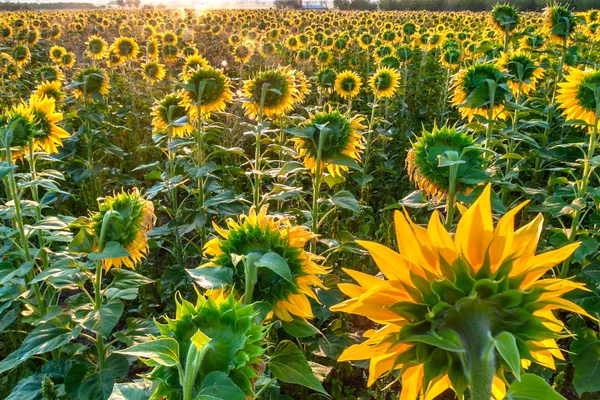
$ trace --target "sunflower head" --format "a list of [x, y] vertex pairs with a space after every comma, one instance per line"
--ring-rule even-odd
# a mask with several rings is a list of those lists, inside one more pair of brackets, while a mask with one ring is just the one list
[[334, 89], [335, 82], [337, 75], [333, 69], [329, 68], [323, 68], [318, 71], [316, 76], [317, 78], [317, 83], [320, 88], [324, 90], [330, 91]]
[[446, 195], [449, 189], [450, 168], [441, 166], [441, 161], [448, 159], [455, 161], [460, 160], [456, 175], [457, 190], [464, 192], [482, 181], [485, 176], [483, 165], [484, 161], [483, 152], [475, 147], [475, 140], [469, 135], [457, 131], [455, 127], [450, 128], [445, 125], [440, 129], [435, 125], [431, 132], [423, 129], [422, 135], [418, 137], [409, 151], [406, 160], [408, 175], [418, 188], [423, 191], [436, 202]]
[[[107, 271], [112, 267], [119, 269], [124, 265], [133, 269], [148, 253], [147, 235], [155, 224], [156, 219], [152, 202], [143, 198], [137, 189], [133, 189], [130, 193], [123, 191], [115, 195], [104, 198], [99, 204], [99, 211], [92, 215], [89, 228], [97, 240], [101, 239], [104, 232], [104, 245], [115, 242], [127, 251], [128, 255], [103, 260], [103, 266]], [[94, 245], [97, 249], [98, 242]]]
[[62, 58], [63, 55], [67, 53], [66, 49], [64, 47], [55, 45], [49, 51], [49, 55], [52, 60], [57, 63], [59, 63]]
[[[10, 147], [21, 148], [27, 148], [35, 134], [34, 117], [31, 107], [24, 103], [22, 103], [12, 107], [9, 111], [0, 116], [0, 132], [2, 136], [2, 146], [4, 149], [10, 140]], [[12, 151], [12, 158], [17, 159], [23, 154], [22, 150], [16, 149]]]
[[254, 54], [255, 49], [254, 45], [250, 42], [245, 42], [237, 45], [233, 48], [233, 52], [234, 60], [235, 61], [242, 64], [246, 64]]
[[143, 78], [148, 82], [152, 84], [163, 80], [166, 74], [165, 66], [155, 61], [150, 61], [141, 65]]
[[179, 58], [179, 50], [177, 46], [168, 44], [163, 44], [161, 52], [164, 59], [167, 63], [175, 63]]
[[118, 37], [115, 41], [111, 46], [111, 49], [120, 56], [123, 60], [133, 60], [138, 56], [139, 52], [139, 46], [136, 40], [132, 38], [122, 37]]
[[509, 32], [515, 29], [519, 25], [520, 19], [520, 13], [516, 8], [509, 4], [496, 4], [493, 8], [490, 14], [490, 21], [496, 29], [500, 32]]
[[[233, 295], [226, 298], [217, 295], [215, 299], [199, 295], [195, 304], [187, 301], [180, 296], [176, 296], [176, 318], [165, 317], [164, 323], [156, 322], [161, 335], [158, 339], [166, 338], [175, 339], [179, 346], [180, 365], [186, 365], [186, 355], [190, 354], [190, 347], [201, 345], [204, 355], [199, 367], [197, 379], [201, 380], [214, 372], [224, 372], [248, 397], [254, 393], [254, 381], [258, 378], [264, 352], [265, 327], [255, 324], [255, 319], [258, 313], [252, 305], [246, 305], [234, 300]], [[148, 360], [148, 364], [155, 367], [148, 375], [148, 379], [156, 383], [153, 398], [160, 398], [167, 395], [171, 398], [181, 398], [183, 389], [177, 377], [178, 373], [177, 366], [156, 365]]]
[[155, 38], [151, 38], [153, 39], [149, 39], [146, 45], [146, 53], [149, 58], [154, 60], [158, 58], [160, 46], [158, 40]]
[[85, 99], [87, 101], [92, 101], [92, 99], [101, 100], [108, 95], [110, 86], [107, 74], [101, 69], [94, 67], [89, 67], [78, 71], [74, 75], [74, 81], [71, 86], [72, 86], [76, 97]]
[[188, 111], [192, 117], [198, 117], [198, 106], [200, 106], [200, 111], [203, 116], [206, 116], [212, 112], [224, 110], [228, 102], [232, 101], [233, 95], [230, 86], [229, 78], [221, 70], [210, 67], [198, 69], [191, 73], [185, 84], [184, 89]]
[[277, 68], [259, 72], [252, 78], [244, 82], [243, 95], [248, 101], [243, 102], [243, 107], [247, 116], [253, 119], [257, 118], [261, 110], [261, 101], [262, 103], [262, 116], [270, 118], [277, 118], [282, 116], [293, 109], [294, 105], [294, 101], [298, 95], [298, 88], [296, 87], [294, 75], [290, 69], [286, 68]]
[[530, 34], [523, 37], [520, 42], [522, 47], [529, 49], [538, 50], [542, 50], [546, 44], [544, 36], [537, 34]]
[[[400, 369], [403, 390], [400, 399], [421, 397], [432, 399], [447, 389], [453, 389], [462, 399], [466, 390], [476, 385], [485, 398], [504, 398], [506, 375], [512, 372], [517, 376], [533, 362], [554, 369], [556, 359], [564, 359], [555, 341], [563, 334], [564, 325], [552, 312], [561, 309], [586, 314], [580, 307], [562, 297], [566, 293], [585, 285], [568, 280], [543, 277], [551, 268], [569, 257], [580, 243], [575, 243], [543, 254], [535, 255], [543, 224], [543, 217], [540, 213], [533, 221], [515, 231], [514, 226], [515, 215], [526, 203], [520, 205], [503, 216], [494, 228], [491, 206], [491, 186], [487, 185], [479, 199], [463, 215], [452, 237], [442, 224], [440, 214], [435, 211], [426, 228], [414, 224], [406, 212], [395, 211], [395, 221], [399, 253], [375, 242], [358, 242], [371, 254], [385, 278], [376, 277], [352, 270], [346, 270], [359, 284], [340, 284], [339, 289], [352, 298], [334, 306], [332, 310], [361, 315], [381, 325], [379, 329], [365, 332], [366, 342], [345, 349], [339, 361], [370, 359], [369, 385], [382, 375]], [[520, 363], [507, 363], [493, 344], [502, 339], [512, 341]], [[468, 376], [479, 377], [471, 383]]]
[[210, 65], [204, 57], [200, 55], [192, 55], [187, 57], [186, 57], [182, 71], [182, 75], [185, 80], [189, 79], [193, 71], [210, 67]]
[[63, 90], [62, 91], [62, 86], [60, 82], [56, 80], [52, 82], [46, 81], [41, 82], [37, 87], [35, 93], [39, 97], [46, 97], [54, 99], [56, 103], [64, 100], [65, 94]]
[[576, 17], [568, 7], [566, 6], [555, 4], [544, 9], [544, 25], [547, 35], [549, 35], [552, 42], [562, 45], [570, 39], [571, 34], [575, 32], [577, 25], [577, 21]]
[[345, 98], [352, 98], [356, 97], [359, 93], [362, 85], [362, 81], [359, 75], [354, 72], [349, 70], [345, 70], [337, 74], [334, 85], [336, 93]]
[[106, 54], [107, 49], [107, 45], [106, 41], [102, 38], [93, 34], [88, 40], [86, 44], [86, 55], [91, 58], [95, 60], [101, 60]]
[[583, 71], [577, 68], [570, 68], [569, 72], [566, 76], [564, 82], [558, 84], [559, 86], [558, 95], [556, 99], [559, 104], [559, 108], [563, 109], [562, 113], [566, 118], [567, 121], [574, 120], [579, 120], [585, 122], [589, 126], [590, 133], [595, 125], [597, 129], [600, 129], [600, 71], [589, 70]]
[[381, 67], [369, 78], [369, 86], [375, 95], [376, 98], [391, 98], [395, 93], [400, 80], [400, 73], [395, 69], [385, 67]]
[[21, 44], [17, 44], [12, 48], [11, 55], [17, 66], [22, 67], [26, 65], [31, 60], [31, 56], [29, 48], [25, 45]]
[[184, 137], [190, 134], [193, 129], [188, 111], [189, 106], [187, 104], [185, 95], [180, 91], [176, 91], [167, 95], [162, 99], [155, 102], [151, 115], [153, 116], [152, 124], [154, 129], [162, 131], [168, 130], [170, 135]]
[[73, 67], [76, 61], [76, 57], [74, 53], [72, 52], [66, 52], [61, 58], [59, 64], [62, 68], [69, 69]]
[[317, 275], [326, 274], [330, 269], [317, 264], [318, 257], [304, 249], [308, 241], [316, 236], [307, 227], [294, 225], [287, 217], [268, 215], [266, 205], [258, 211], [252, 206], [248, 215], [241, 215], [237, 220], [227, 219], [228, 231], [213, 224], [220, 237], [214, 238], [206, 244], [204, 254], [211, 260], [196, 270], [201, 272], [203, 268], [226, 268], [233, 271], [231, 287], [236, 290], [246, 291], [246, 271], [254, 269], [256, 277], [252, 298], [253, 301], [263, 301], [271, 305], [274, 314], [280, 321], [291, 322], [295, 319], [303, 320], [314, 318], [309, 298], [319, 301], [313, 289], [314, 285], [325, 289]]
[[342, 175], [342, 171], [348, 171], [348, 167], [336, 161], [340, 159], [348, 157], [358, 162], [361, 157], [364, 139], [359, 130], [366, 128], [361, 123], [364, 117], [358, 116], [351, 119], [347, 118], [337, 111], [325, 111], [316, 114], [304, 124], [303, 130], [308, 137], [299, 137], [293, 138], [298, 157], [303, 159], [303, 164], [313, 172], [317, 171], [318, 152], [320, 147], [320, 158], [319, 173], [323, 173], [325, 169], [334, 177]]
[[510, 94], [507, 84], [507, 77], [495, 64], [489, 63], [479, 63], [467, 68], [463, 69], [456, 74], [453, 79], [453, 86], [454, 92], [452, 103], [459, 108], [460, 113], [471, 121], [475, 115], [479, 115], [485, 118], [489, 117], [491, 106], [493, 103], [492, 118], [497, 118], [503, 111], [504, 104]]
[[53, 97], [39, 96], [35, 94], [31, 96], [29, 104], [34, 118], [35, 135], [34, 136], [34, 148], [40, 149], [49, 154], [53, 154], [58, 152], [58, 148], [62, 146], [62, 140], [70, 136], [64, 129], [57, 125], [61, 121], [63, 117], [62, 113], [55, 111], [55, 101]]
[[43, 81], [47, 81], [51, 82], [55, 81], [62, 82], [64, 78], [64, 74], [62, 72], [58, 67], [50, 65], [45, 65], [38, 68], [35, 72], [35, 76], [36, 80], [40, 82]]
[[522, 94], [526, 95], [535, 90], [538, 81], [542, 79], [544, 75], [544, 69], [540, 68], [536, 62], [532, 58], [529, 54], [522, 51], [518, 51], [510, 53], [502, 53], [496, 64], [506, 73], [510, 75], [507, 83], [513, 93], [518, 96]]

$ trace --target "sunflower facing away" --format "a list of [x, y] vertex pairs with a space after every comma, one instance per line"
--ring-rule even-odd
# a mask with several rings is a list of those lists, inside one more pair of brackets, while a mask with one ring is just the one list
[[128, 252], [128, 256], [104, 259], [103, 266], [106, 271], [113, 267], [120, 269], [123, 265], [133, 269], [148, 253], [147, 235], [155, 224], [156, 220], [153, 203], [143, 198], [137, 189], [133, 189], [130, 193], [123, 191], [117, 195], [105, 197], [99, 205], [99, 211], [92, 216], [90, 227], [96, 238], [100, 238], [105, 213], [112, 212], [116, 213], [109, 220], [104, 243], [116, 242]]
[[107, 49], [107, 45], [106, 41], [102, 38], [93, 34], [89, 38], [86, 44], [86, 55], [91, 58], [95, 60], [100, 60], [105, 57]]
[[73, 76], [74, 82], [71, 86], [73, 87], [74, 93], [77, 98], [84, 99], [87, 101], [91, 101], [93, 99], [102, 99], [103, 97], [108, 95], [110, 86], [108, 77], [102, 69], [94, 67], [90, 67], [77, 71]]
[[369, 78], [369, 86], [375, 95], [376, 98], [392, 98], [396, 92], [400, 79], [400, 75], [398, 71], [394, 69], [385, 67], [381, 67]]
[[212, 112], [224, 110], [228, 102], [232, 101], [233, 95], [230, 86], [230, 80], [221, 70], [210, 67], [199, 69], [192, 72], [186, 82], [184, 92], [185, 100], [190, 116], [194, 118], [198, 117], [198, 103], [199, 101], [201, 116], [207, 116]]
[[192, 133], [193, 127], [190, 121], [190, 116], [187, 110], [188, 107], [186, 103], [185, 96], [180, 90], [167, 95], [161, 100], [157, 100], [154, 105], [151, 115], [153, 116], [152, 124], [155, 129], [160, 130], [167, 130], [173, 136], [177, 136], [184, 137]]
[[575, 32], [577, 25], [577, 21], [575, 15], [570, 11], [568, 7], [556, 4], [545, 8], [544, 11], [544, 26], [546, 33], [550, 38], [552, 42], [561, 45], [566, 42], [568, 42], [572, 33]]
[[344, 98], [352, 99], [358, 95], [360, 91], [362, 83], [360, 76], [354, 72], [349, 70], [345, 70], [337, 74], [334, 85], [337, 93]]
[[190, 77], [193, 71], [200, 69], [207, 68], [210, 66], [207, 60], [203, 56], [199, 55], [191, 55], [186, 58], [183, 66], [182, 75], [184, 80], [188, 80]]
[[256, 119], [261, 111], [261, 98], [264, 87], [264, 103], [262, 109], [263, 117], [272, 118], [281, 117], [294, 108], [294, 100], [298, 95], [298, 89], [295, 84], [295, 78], [291, 70], [284, 68], [278, 68], [259, 72], [251, 79], [245, 81], [243, 88], [243, 97], [249, 99], [242, 104], [247, 116], [252, 119]]
[[523, 95], [527, 95], [536, 89], [538, 81], [542, 79], [544, 75], [544, 69], [539, 67], [533, 59], [526, 52], [518, 51], [509, 54], [509, 53], [502, 52], [496, 64], [505, 72], [510, 75], [507, 83], [512, 92], [517, 96]]
[[590, 126], [590, 132], [595, 125], [600, 131], [600, 98], [596, 98], [600, 95], [600, 71], [595, 71], [591, 70], [583, 71], [576, 68], [570, 68], [569, 72], [566, 76], [564, 82], [558, 84], [559, 88], [557, 97], [558, 107], [563, 109], [562, 114], [565, 116], [567, 121], [574, 120], [582, 120]]
[[58, 148], [62, 146], [62, 140], [71, 136], [63, 128], [57, 125], [63, 118], [63, 114], [55, 111], [56, 104], [54, 98], [42, 96], [34, 95], [31, 96], [29, 104], [34, 118], [35, 133], [34, 138], [34, 148], [40, 149], [49, 154], [53, 154], [58, 152]]
[[[453, 237], [443, 226], [438, 211], [433, 214], [426, 229], [414, 224], [406, 212], [395, 211], [395, 222], [399, 253], [375, 242], [363, 241], [357, 242], [370, 253], [385, 278], [380, 278], [352, 270], [345, 270], [358, 284], [341, 283], [338, 288], [351, 298], [333, 307], [333, 311], [362, 315], [383, 327], [365, 332], [366, 342], [348, 347], [338, 361], [370, 360], [368, 385], [372, 385], [380, 376], [399, 369], [402, 385], [401, 400], [411, 400], [421, 396], [430, 400], [450, 388], [462, 399], [467, 389], [477, 390], [480, 397], [503, 399], [510, 367], [494, 349], [492, 338], [508, 336], [515, 341], [522, 368], [527, 368], [533, 362], [549, 368], [555, 368], [555, 359], [565, 359], [554, 341], [564, 333], [564, 324], [552, 312], [559, 309], [587, 315], [583, 309], [561, 296], [585, 285], [568, 280], [542, 277], [547, 271], [570, 256], [580, 244], [576, 243], [540, 255], [535, 254], [544, 218], [541, 213], [531, 222], [514, 232], [514, 217], [527, 203], [521, 204], [502, 217], [494, 229], [491, 207], [491, 186], [487, 185], [479, 199], [463, 214]], [[479, 377], [469, 382], [469, 376]]]
[[285, 263], [290, 270], [285, 278], [268, 268], [257, 268], [257, 279], [253, 294], [252, 301], [265, 301], [272, 305], [274, 315], [281, 321], [290, 322], [296, 319], [304, 320], [313, 318], [309, 297], [318, 302], [319, 301], [312, 287], [325, 288], [317, 275], [326, 274], [331, 270], [316, 263], [321, 258], [303, 249], [308, 241], [316, 236], [307, 227], [294, 225], [286, 216], [273, 216], [267, 214], [267, 206], [263, 206], [257, 213], [255, 206], [251, 208], [248, 215], [241, 215], [236, 222], [231, 218], [227, 220], [228, 231], [212, 224], [220, 236], [211, 240], [206, 244], [204, 254], [211, 260], [200, 267], [224, 267], [233, 269], [233, 289], [243, 291], [245, 283], [244, 262], [237, 259], [240, 255], [248, 259], [253, 258], [261, 260], [268, 258]]
[[[14, 160], [21, 158], [24, 153], [23, 149], [28, 147], [35, 134], [34, 119], [33, 113], [31, 107], [25, 103], [21, 103], [14, 106], [9, 110], [0, 116], [0, 132], [5, 136], [8, 129], [12, 128], [12, 133], [10, 141], [11, 149], [11, 159]], [[2, 136], [3, 147], [5, 147], [7, 138]], [[2, 159], [6, 159], [6, 154], [3, 153]]]
[[166, 74], [165, 66], [155, 61], [150, 61], [141, 65], [143, 78], [151, 84], [153, 84], [163, 80]]
[[331, 112], [324, 111], [316, 114], [304, 124], [304, 130], [312, 136], [312, 138], [296, 137], [291, 140], [295, 143], [295, 148], [298, 153], [298, 158], [302, 158], [304, 165], [314, 173], [317, 166], [317, 151], [319, 143], [322, 142], [320, 174], [326, 169], [333, 177], [342, 176], [342, 171], [349, 171], [347, 166], [333, 163], [335, 159], [343, 156], [350, 157], [359, 163], [364, 147], [364, 137], [359, 131], [366, 127], [362, 125], [363, 117], [358, 115], [349, 120], [337, 111]]
[[139, 52], [139, 46], [135, 39], [131, 38], [119, 37], [115, 41], [111, 46], [111, 50], [117, 53], [122, 59], [127, 60], [133, 60], [138, 56]]
[[60, 82], [55, 80], [51, 82], [45, 81], [41, 82], [37, 87], [35, 93], [39, 97], [46, 97], [54, 99], [56, 103], [64, 100], [65, 94], [63, 90], [62, 91], [62, 86]]

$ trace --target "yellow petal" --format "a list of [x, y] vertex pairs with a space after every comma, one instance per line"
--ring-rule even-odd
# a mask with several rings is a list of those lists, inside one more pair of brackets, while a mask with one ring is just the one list
[[401, 255], [385, 246], [374, 242], [366, 241], [356, 241], [359, 245], [363, 247], [371, 254], [380, 270], [386, 277], [388, 279], [398, 280], [407, 283], [411, 283], [409, 269]]
[[422, 384], [424, 373], [424, 364], [418, 364], [418, 365], [405, 368], [402, 372], [402, 389], [400, 395], [400, 400], [415, 400], [419, 395], [422, 389]]

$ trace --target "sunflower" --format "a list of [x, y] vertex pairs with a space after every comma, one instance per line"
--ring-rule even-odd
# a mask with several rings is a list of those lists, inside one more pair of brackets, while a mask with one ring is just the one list
[[437, 204], [448, 192], [449, 186], [450, 168], [440, 167], [440, 157], [447, 157], [448, 152], [454, 152], [461, 161], [456, 172], [456, 189], [460, 192], [464, 192], [474, 187], [473, 178], [479, 176], [485, 176], [483, 165], [484, 161], [482, 150], [478, 150], [473, 137], [462, 132], [458, 132], [455, 127], [449, 128], [445, 126], [440, 129], [435, 124], [431, 132], [424, 129], [421, 136], [416, 139], [408, 153], [406, 159], [407, 170], [410, 180], [431, 199]]
[[58, 63], [60, 63], [63, 56], [63, 55], [67, 53], [67, 51], [64, 47], [55, 45], [49, 51], [49, 56], [53, 62]]
[[576, 68], [570, 68], [564, 82], [558, 84], [559, 88], [557, 97], [558, 107], [563, 109], [562, 114], [566, 117], [566, 121], [577, 120], [583, 121], [590, 126], [590, 132], [593, 128], [600, 129], [600, 97], [598, 99], [600, 87], [600, 71], [589, 70], [583, 71]]
[[520, 41], [521, 47], [528, 49], [539, 50], [543, 50], [545, 46], [545, 39], [543, 35], [537, 34], [530, 34], [524, 36]]
[[299, 158], [303, 158], [303, 164], [313, 172], [317, 170], [318, 147], [320, 142], [321, 150], [321, 163], [318, 170], [322, 172], [326, 169], [333, 177], [342, 176], [342, 171], [348, 171], [348, 167], [334, 162], [341, 157], [348, 157], [360, 162], [364, 139], [359, 130], [366, 128], [362, 123], [364, 119], [361, 115], [350, 119], [343, 116], [337, 111], [325, 111], [312, 116], [304, 125], [304, 131], [310, 134], [311, 138], [299, 137], [292, 138]]
[[151, 114], [153, 117], [152, 124], [154, 129], [163, 131], [167, 130], [173, 136], [177, 136], [184, 137], [188, 135], [193, 131], [193, 127], [190, 121], [190, 116], [187, 111], [188, 107], [185, 100], [185, 96], [180, 90], [167, 95], [161, 100], [156, 101]]
[[501, 33], [504, 33], [512, 31], [519, 25], [520, 21], [520, 15], [519, 11], [509, 4], [496, 4], [493, 8], [489, 15], [490, 21], [496, 30]]
[[576, 243], [546, 253], [535, 255], [543, 224], [542, 213], [521, 229], [514, 231], [514, 217], [526, 202], [502, 216], [494, 230], [491, 206], [491, 185], [488, 185], [478, 199], [463, 215], [453, 236], [442, 226], [440, 214], [435, 211], [426, 229], [414, 224], [406, 212], [395, 211], [395, 218], [398, 252], [374, 242], [358, 241], [371, 255], [386, 279], [351, 270], [345, 270], [358, 284], [341, 283], [338, 288], [351, 298], [333, 307], [332, 311], [361, 315], [382, 326], [377, 330], [370, 330], [365, 333], [366, 341], [349, 347], [340, 356], [339, 361], [370, 360], [368, 385], [372, 385], [381, 375], [402, 369], [398, 377], [402, 382], [401, 400], [414, 399], [421, 396], [430, 400], [450, 388], [462, 399], [467, 388], [479, 393], [480, 398], [504, 398], [506, 375], [511, 368], [495, 349], [492, 341], [501, 334], [517, 344], [517, 355], [525, 369], [533, 362], [549, 368], [555, 368], [554, 358], [565, 360], [554, 340], [562, 336], [564, 325], [552, 312], [558, 308], [586, 315], [581, 307], [561, 297], [574, 289], [585, 289], [583, 284], [556, 278], [543, 279], [544, 274], [554, 266], [568, 258], [580, 244]]
[[26, 46], [21, 44], [16, 44], [11, 51], [11, 55], [17, 66], [21, 68], [28, 64], [31, 59], [30, 49]]
[[395, 69], [385, 67], [381, 67], [369, 78], [369, 86], [377, 99], [382, 98], [392, 98], [396, 92], [400, 79], [400, 73]]
[[[14, 106], [7, 112], [0, 115], [0, 131], [4, 136], [10, 128], [11, 134], [10, 138], [11, 154], [11, 158], [13, 161], [22, 157], [24, 153], [23, 149], [28, 147], [35, 134], [34, 119], [33, 113], [31, 107], [25, 103], [21, 103]], [[2, 137], [3, 144], [6, 145], [6, 137]], [[6, 153], [3, 157], [6, 158]]]
[[523, 95], [527, 95], [536, 89], [538, 81], [542, 79], [544, 75], [544, 69], [539, 67], [533, 59], [526, 53], [520, 50], [509, 54], [502, 52], [497, 62], [498, 67], [510, 76], [507, 83], [512, 92], [517, 96]]
[[168, 45], [163, 45], [162, 48], [161, 52], [164, 59], [167, 63], [174, 63], [178, 61], [179, 57], [179, 50], [176, 46], [166, 44]]
[[76, 58], [75, 53], [71, 52], [67, 52], [62, 56], [59, 63], [58, 63], [61, 67], [65, 69], [69, 69], [73, 67], [76, 61]]
[[111, 45], [111, 49], [117, 53], [120, 57], [126, 60], [133, 60], [138, 56], [139, 52], [139, 46], [135, 39], [131, 38], [124, 37], [120, 37], [115, 40], [115, 42]]
[[577, 20], [574, 14], [570, 11], [568, 7], [560, 5], [552, 5], [544, 9], [544, 26], [546, 33], [550, 38], [552, 42], [562, 45], [568, 41], [572, 33], [574, 33], [577, 27]]
[[241, 43], [234, 47], [232, 53], [234, 57], [234, 61], [242, 64], [246, 64], [254, 54], [255, 49], [253, 43], [246, 41], [248, 42]]
[[[496, 65], [490, 63], [482, 64], [478, 63], [468, 68], [462, 69], [454, 76], [453, 81], [452, 88], [454, 92], [452, 102], [452, 104], [458, 107], [462, 116], [470, 121], [477, 115], [487, 118], [489, 117], [490, 104], [493, 103], [492, 119], [498, 118], [504, 111], [504, 104], [507, 98], [510, 93], [506, 84], [508, 79]], [[492, 82], [495, 87], [494, 95], [491, 99], [488, 82]]]
[[62, 82], [64, 79], [64, 75], [58, 67], [50, 65], [45, 65], [38, 68], [35, 73], [35, 77], [37, 81], [47, 81], [51, 82], [56, 81]]
[[349, 70], [345, 70], [337, 74], [334, 85], [336, 93], [345, 98], [351, 99], [357, 96], [359, 93], [362, 85], [362, 81], [359, 75], [354, 72]]
[[150, 61], [141, 65], [143, 78], [151, 84], [158, 82], [163, 80], [166, 74], [165, 66], [155, 61]]
[[264, 103], [262, 106], [262, 117], [275, 118], [282, 116], [293, 109], [294, 105], [294, 100], [298, 95], [298, 89], [295, 84], [295, 79], [292, 71], [287, 68], [277, 68], [256, 73], [254, 77], [244, 82], [243, 91], [243, 97], [249, 99], [242, 104], [247, 116], [252, 119], [257, 118], [261, 110], [261, 99], [264, 90]]
[[294, 77], [294, 85], [297, 89], [294, 96], [294, 104], [302, 104], [310, 93], [311, 85], [303, 71], [297, 70], [291, 70]]
[[55, 111], [56, 106], [54, 98], [44, 96], [40, 97], [35, 94], [31, 96], [29, 103], [34, 120], [35, 135], [34, 136], [34, 148], [39, 149], [49, 154], [53, 154], [58, 152], [58, 148], [62, 146], [62, 139], [70, 137], [69, 133], [57, 125], [63, 118], [63, 114]]
[[46, 97], [54, 99], [56, 103], [64, 100], [65, 94], [62, 90], [62, 86], [60, 82], [56, 80], [51, 82], [49, 81], [44, 81], [39, 84], [36, 89], [35, 94], [39, 97]]
[[[289, 322], [314, 318], [309, 298], [320, 302], [312, 287], [316, 286], [325, 289], [317, 275], [329, 273], [330, 269], [316, 263], [320, 258], [304, 249], [308, 241], [316, 236], [306, 227], [295, 225], [285, 216], [276, 217], [267, 214], [268, 206], [264, 206], [258, 212], [253, 206], [247, 215], [240, 215], [237, 221], [230, 218], [227, 222], [228, 230], [213, 224], [219, 236], [206, 243], [204, 254], [211, 260], [200, 267], [199, 271], [207, 267], [228, 268], [234, 271], [232, 286], [235, 290], [246, 290], [245, 285], [246, 281], [244, 263], [249, 262], [258, 262], [263, 259], [277, 260], [282, 265], [286, 265], [289, 271], [281, 275], [268, 268], [258, 267], [256, 281], [252, 295], [252, 301], [264, 301], [272, 305], [274, 314], [280, 321]], [[244, 261], [239, 262], [239, 256], [244, 257]]]
[[107, 62], [107, 66], [112, 69], [117, 66], [121, 64], [125, 61], [125, 58], [120, 56], [117, 50], [111, 47], [108, 49]]
[[[124, 265], [134, 270], [136, 264], [146, 257], [148, 250], [147, 236], [156, 222], [153, 203], [143, 198], [137, 189], [133, 189], [130, 193], [123, 191], [118, 194], [104, 198], [99, 204], [99, 211], [91, 216], [89, 228], [97, 239], [104, 233], [104, 243], [116, 242], [128, 252], [127, 256], [103, 259], [103, 267], [107, 271], [114, 266], [118, 271]], [[106, 223], [108, 212], [114, 213]], [[105, 223], [109, 224], [102, 233], [102, 228]], [[95, 245], [96, 249], [98, 245], [96, 241]]]
[[12, 57], [8, 54], [1, 52], [0, 53], [0, 73], [4, 73], [8, 71], [9, 66], [14, 65], [15, 65], [15, 63]]
[[327, 91], [332, 91], [334, 88], [335, 82], [337, 75], [333, 69], [329, 68], [323, 68], [318, 71], [316, 76], [317, 78], [317, 83], [320, 88]]
[[107, 42], [102, 38], [96, 35], [91, 35], [86, 44], [86, 55], [91, 58], [95, 60], [100, 60], [104, 58], [106, 54], [107, 48]]
[[186, 58], [183, 66], [182, 75], [184, 80], [188, 80], [193, 72], [196, 70], [210, 67], [209, 63], [203, 56], [199, 55], [193, 55]]
[[93, 99], [101, 99], [103, 97], [108, 95], [110, 86], [108, 77], [102, 69], [94, 67], [89, 67], [78, 71], [74, 75], [74, 82], [71, 86], [73, 86], [75, 97], [89, 101]]
[[198, 102], [202, 116], [207, 116], [212, 112], [224, 110], [228, 102], [232, 101], [233, 95], [230, 86], [230, 80], [221, 70], [210, 67], [199, 69], [192, 72], [186, 82], [184, 91], [185, 101], [190, 116], [194, 118], [198, 117]]
[[164, 44], [171, 45], [177, 45], [178, 40], [178, 36], [172, 31], [168, 31], [162, 34], [162, 41]]
[[146, 45], [146, 54], [148, 58], [154, 60], [158, 59], [159, 52], [159, 48], [160, 49], [158, 40], [154, 38], [150, 39], [149, 39]]

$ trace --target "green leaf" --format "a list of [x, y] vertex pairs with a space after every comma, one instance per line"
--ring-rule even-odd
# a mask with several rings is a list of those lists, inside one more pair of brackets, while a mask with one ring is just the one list
[[361, 168], [357, 162], [356, 161], [356, 160], [351, 157], [346, 155], [341, 154], [332, 158], [329, 163], [331, 164], [345, 166], [351, 169], [357, 170], [361, 170]]
[[78, 233], [72, 240], [69, 245], [69, 251], [76, 253], [93, 253], [94, 236], [87, 231], [87, 229], [81, 229]]
[[246, 397], [244, 393], [224, 372], [218, 371], [213, 371], [206, 376], [202, 382], [200, 391], [194, 400], [246, 400]]
[[84, 379], [88, 376], [89, 370], [87, 366], [83, 364], [74, 364], [67, 373], [65, 377], [64, 384], [65, 390], [68, 396], [73, 399], [78, 398], [79, 390]]
[[151, 283], [153, 282], [153, 280], [135, 272], [126, 269], [122, 269], [119, 273], [114, 279], [112, 283], [113, 286], [119, 289], [137, 288]]
[[114, 387], [113, 392], [109, 398], [109, 400], [149, 400], [152, 393], [152, 387], [151, 382], [145, 380], [133, 381], [135, 382], [117, 383]]
[[106, 245], [102, 252], [97, 252], [91, 253], [87, 256], [92, 260], [96, 260], [95, 261], [113, 258], [127, 257], [130, 256], [129, 252], [116, 241], [109, 241]]
[[588, 392], [592, 392], [600, 390], [600, 340], [597, 339], [595, 332], [590, 329], [587, 329], [577, 332], [577, 340], [573, 340], [570, 350], [574, 353], [570, 357], [575, 368], [575, 372], [573, 378], [573, 384], [579, 395]]
[[116, 351], [117, 354], [130, 355], [149, 359], [163, 366], [172, 367], [179, 364], [179, 345], [176, 339], [168, 338], [160, 338], [135, 345], [124, 350]]
[[447, 329], [439, 332], [429, 332], [425, 334], [409, 335], [402, 337], [402, 341], [425, 343], [448, 351], [457, 352], [463, 352], [465, 351], [459, 336], [455, 331]]
[[64, 327], [56, 327], [48, 322], [39, 326], [29, 333], [19, 349], [8, 355], [5, 359], [0, 362], [0, 374], [14, 368], [27, 360], [31, 356], [45, 353], [59, 348], [67, 344], [78, 336], [81, 331], [81, 327], [77, 327], [72, 330]]
[[260, 259], [255, 262], [255, 267], [262, 267], [267, 268], [271, 270], [283, 278], [288, 282], [293, 283], [291, 271], [286, 260], [278, 254], [273, 252], [269, 252], [263, 255], [262, 255]]
[[116, 381], [116, 375], [111, 371], [106, 369], [87, 376], [80, 386], [78, 400], [108, 400], [113, 391], [113, 388]]
[[98, 310], [94, 309], [92, 305], [87, 305], [75, 311], [75, 318], [87, 329], [98, 333], [104, 337], [108, 337], [118, 322], [124, 310], [124, 304], [119, 300], [114, 300], [105, 304]]
[[520, 380], [521, 364], [520, 360], [520, 356], [515, 337], [511, 333], [507, 332], [503, 332], [492, 339], [498, 352], [507, 363], [515, 375], [518, 381]]
[[198, 285], [204, 289], [218, 289], [224, 286], [232, 285], [233, 271], [231, 268], [223, 267], [202, 267], [185, 271], [193, 278]]
[[304, 319], [298, 318], [293, 318], [292, 322], [281, 321], [282, 326], [285, 331], [289, 334], [295, 337], [299, 338], [303, 338], [313, 336], [319, 332], [319, 330], [311, 324]]
[[1, 179], [8, 175], [10, 172], [11, 171], [17, 168], [16, 165], [12, 164], [10, 166], [7, 162], [3, 161], [4, 162], [0, 162], [0, 179]]
[[559, 394], [542, 378], [533, 374], [523, 374], [520, 381], [514, 381], [508, 390], [503, 400], [564, 400], [564, 397]]
[[4, 400], [25, 400], [40, 399], [42, 392], [42, 383], [44, 374], [36, 374], [20, 380], [14, 388], [9, 396]]
[[338, 206], [342, 208], [350, 210], [357, 213], [360, 212], [360, 206], [358, 201], [349, 191], [345, 190], [340, 190], [334, 194], [331, 198], [332, 202]]
[[268, 367], [271, 369], [272, 375], [282, 382], [301, 385], [327, 395], [327, 393], [318, 379], [314, 376], [310, 367], [304, 355], [292, 341], [283, 340], [277, 347], [273, 355], [268, 362]]

